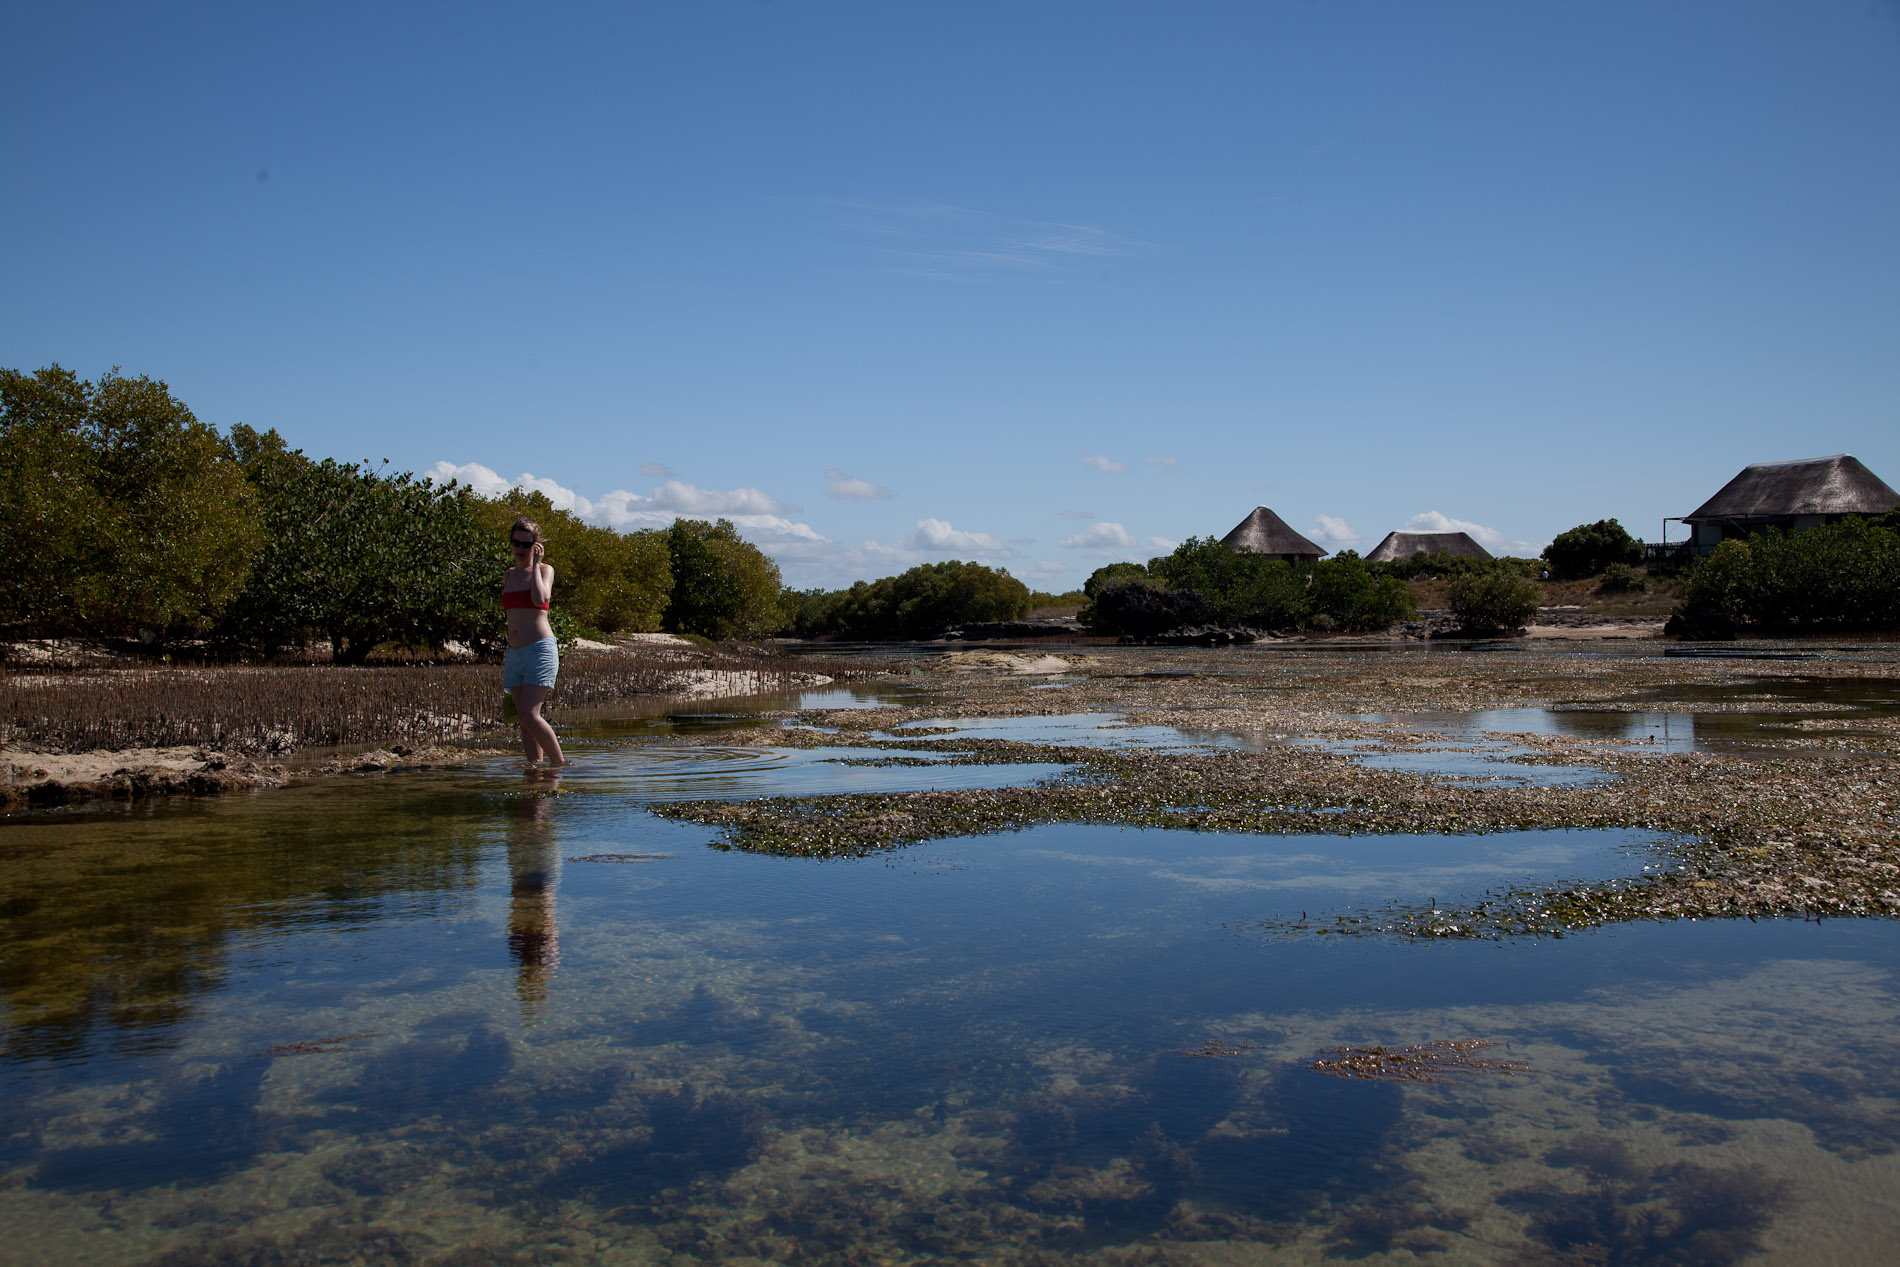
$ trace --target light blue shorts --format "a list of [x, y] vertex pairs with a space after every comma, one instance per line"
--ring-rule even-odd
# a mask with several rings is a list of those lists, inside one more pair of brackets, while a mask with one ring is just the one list
[[559, 668], [559, 659], [556, 639], [549, 636], [519, 648], [508, 647], [504, 655], [503, 690], [511, 692], [518, 686], [541, 686], [551, 688], [555, 686]]

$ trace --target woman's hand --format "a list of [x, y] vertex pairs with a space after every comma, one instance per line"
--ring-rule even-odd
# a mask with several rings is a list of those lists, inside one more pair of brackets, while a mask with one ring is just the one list
[[533, 546], [531, 552], [531, 566], [538, 568], [542, 562], [544, 551], [544, 546], [542, 542], [536, 541]]

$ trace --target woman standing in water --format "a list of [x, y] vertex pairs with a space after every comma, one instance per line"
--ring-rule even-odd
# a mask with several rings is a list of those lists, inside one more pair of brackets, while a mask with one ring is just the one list
[[558, 649], [548, 616], [555, 570], [542, 561], [545, 545], [537, 523], [523, 518], [515, 521], [509, 533], [514, 564], [506, 573], [501, 601], [508, 623], [508, 648], [504, 660], [504, 690], [513, 697], [522, 732], [525, 754], [529, 765], [561, 766], [567, 764], [551, 725], [541, 716], [540, 709], [551, 694], [559, 669]]

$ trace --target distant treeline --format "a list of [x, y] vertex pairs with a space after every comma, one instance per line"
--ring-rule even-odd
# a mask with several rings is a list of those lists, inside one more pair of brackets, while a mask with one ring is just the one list
[[273, 432], [235, 426], [228, 438], [198, 420], [161, 382], [109, 373], [93, 384], [55, 365], [32, 374], [0, 369], [0, 525], [10, 557], [0, 581], [0, 626], [10, 636], [92, 635], [162, 642], [196, 638], [229, 655], [265, 656], [326, 640], [338, 663], [359, 663], [382, 644], [441, 649], [449, 640], [491, 650], [506, 631], [498, 601], [508, 524], [523, 515], [540, 522], [560, 582], [553, 616], [557, 633], [667, 630], [718, 638], [767, 636], [788, 623], [777, 566], [728, 523], [681, 520], [664, 529], [623, 533], [586, 523], [537, 494], [516, 490], [497, 498], [360, 463], [310, 459]]
[[813, 589], [790, 595], [791, 632], [800, 638], [835, 637], [868, 639], [929, 639], [958, 624], [1021, 619], [1031, 610], [1033, 595], [1026, 585], [1004, 571], [972, 562], [951, 562], [919, 565], [899, 575], [832, 591]]

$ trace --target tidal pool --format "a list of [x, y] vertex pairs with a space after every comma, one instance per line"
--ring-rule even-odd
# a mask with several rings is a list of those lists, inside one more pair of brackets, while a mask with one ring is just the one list
[[[526, 778], [502, 761], [126, 811], [25, 815], [0, 828], [0, 1262], [135, 1263], [370, 1260], [433, 1262], [1168, 1261], [1552, 1261], [1875, 1261], [1900, 1227], [1900, 929], [1876, 922], [1631, 925], [1554, 940], [1423, 945], [1376, 937], [1264, 936], [1296, 913], [1464, 897], [1497, 887], [1631, 874], [1661, 858], [1640, 831], [1518, 832], [1487, 836], [1279, 837], [1060, 825], [825, 862], [743, 854], [644, 809], [656, 797], [759, 794], [790, 778], [1023, 774], [1021, 767], [873, 768], [688, 755], [654, 739], [580, 738], [576, 775]], [[1483, 1040], [1499, 1064], [1451, 1062], [1426, 1081], [1342, 1080], [1309, 1067], [1329, 1050]]]

